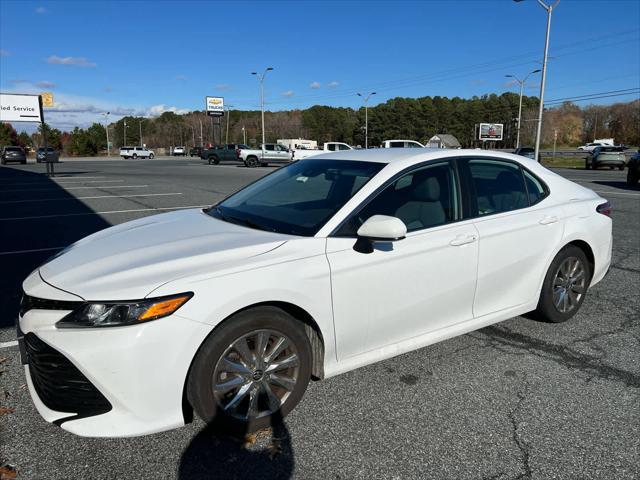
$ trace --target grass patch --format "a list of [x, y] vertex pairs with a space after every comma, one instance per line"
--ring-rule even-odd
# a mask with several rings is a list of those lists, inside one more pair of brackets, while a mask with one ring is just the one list
[[542, 165], [549, 167], [576, 168], [585, 169], [585, 158], [565, 157], [557, 156], [555, 157], [542, 157]]

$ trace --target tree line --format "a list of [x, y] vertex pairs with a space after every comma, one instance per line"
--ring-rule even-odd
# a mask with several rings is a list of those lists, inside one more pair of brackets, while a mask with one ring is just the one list
[[[497, 148], [514, 148], [516, 141], [519, 95], [510, 92], [499, 95], [494, 94], [466, 99], [455, 97], [394, 98], [368, 109], [369, 145], [375, 146], [387, 139], [412, 139], [425, 143], [435, 134], [453, 134], [465, 148], [480, 146], [475, 127], [479, 123], [504, 123], [504, 139], [492, 145]], [[254, 145], [261, 142], [260, 111], [231, 110], [223, 117], [216, 118], [207, 116], [202, 110], [179, 115], [170, 111], [154, 118], [128, 116], [108, 125], [109, 139], [115, 151], [124, 145], [145, 145], [155, 148], [183, 145], [187, 147], [223, 143], [246, 143]], [[636, 146], [640, 144], [640, 99], [631, 102], [600, 106], [593, 105], [582, 107], [570, 102], [545, 110], [541, 141], [543, 148], [550, 148], [555, 140], [558, 147], [574, 147], [597, 138], [615, 138], [616, 142]], [[320, 142], [339, 141], [354, 145], [365, 145], [365, 110], [316, 105], [304, 110], [265, 112], [266, 142], [274, 142], [280, 138], [309, 138]], [[89, 127], [64, 131], [46, 126], [48, 144], [71, 155], [96, 155], [106, 151], [107, 130], [103, 124], [95, 123]], [[521, 145], [530, 145], [534, 143], [537, 122], [538, 98], [524, 96], [523, 101], [521, 131]], [[0, 145], [18, 145], [35, 148], [43, 144], [42, 126], [30, 136], [24, 132], [17, 134], [11, 125], [4, 124], [0, 129]]]

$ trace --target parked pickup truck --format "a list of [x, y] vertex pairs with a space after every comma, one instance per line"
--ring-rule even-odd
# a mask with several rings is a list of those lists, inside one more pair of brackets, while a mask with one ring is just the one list
[[385, 140], [382, 144], [380, 148], [426, 148], [423, 144], [413, 140]]
[[328, 152], [336, 151], [349, 150], [353, 150], [353, 148], [346, 143], [336, 142], [325, 142], [322, 149], [296, 149], [293, 153], [292, 160], [298, 160], [312, 156]]
[[248, 145], [240, 144], [227, 144], [225, 145], [219, 145], [203, 150], [199, 157], [204, 160], [205, 160], [210, 164], [218, 164], [222, 161], [240, 161], [240, 151], [244, 149], [249, 149]]
[[246, 166], [251, 168], [259, 166], [266, 166], [271, 163], [289, 163], [292, 159], [292, 153], [285, 147], [278, 144], [268, 143], [260, 146], [259, 149], [239, 149], [239, 159], [243, 161]]
[[131, 158], [135, 159], [139, 157], [141, 158], [145, 158], [154, 159], [154, 151], [150, 150], [145, 147], [139, 147], [137, 146], [133, 147], [125, 146], [120, 148], [120, 156], [126, 159]]

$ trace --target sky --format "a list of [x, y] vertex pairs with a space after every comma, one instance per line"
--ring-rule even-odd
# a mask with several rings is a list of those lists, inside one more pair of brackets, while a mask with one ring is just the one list
[[[521, 77], [541, 66], [547, 14], [536, 0], [516, 2], [510, 0], [336, 1], [124, 1], [58, 1], [0, 0], [0, 90], [4, 93], [54, 93], [55, 107], [44, 111], [48, 122], [64, 130], [104, 120], [102, 112], [110, 111], [109, 122], [127, 115], [157, 116], [165, 111], [184, 112], [204, 109], [205, 95], [224, 96], [227, 108], [260, 109], [259, 81], [251, 72], [273, 67], [264, 80], [266, 110], [305, 108], [317, 104], [358, 108], [363, 100], [355, 94], [377, 92], [369, 101], [370, 107], [394, 97], [449, 96], [468, 97], [519, 90], [505, 74]], [[640, 0], [562, 0], [553, 12], [545, 102], [640, 87]], [[525, 95], [538, 95], [540, 74], [533, 74], [526, 85]], [[638, 98], [637, 90], [634, 94], [597, 99], [586, 103], [610, 103]]]

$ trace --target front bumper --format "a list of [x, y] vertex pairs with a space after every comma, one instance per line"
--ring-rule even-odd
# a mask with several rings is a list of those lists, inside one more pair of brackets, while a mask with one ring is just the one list
[[[38, 411], [45, 420], [59, 425], [64, 429], [78, 435], [96, 437], [118, 437], [144, 435], [166, 430], [184, 425], [183, 404], [183, 390], [191, 362], [201, 344], [210, 332], [211, 327], [176, 315], [134, 326], [88, 329], [57, 329], [54, 324], [70, 311], [31, 309], [19, 317], [19, 328], [24, 336], [20, 343], [29, 345], [29, 340], [41, 347], [44, 355], [36, 360], [26, 348], [28, 362], [25, 369], [29, 391]], [[81, 389], [77, 391], [67, 388], [72, 384]]]

